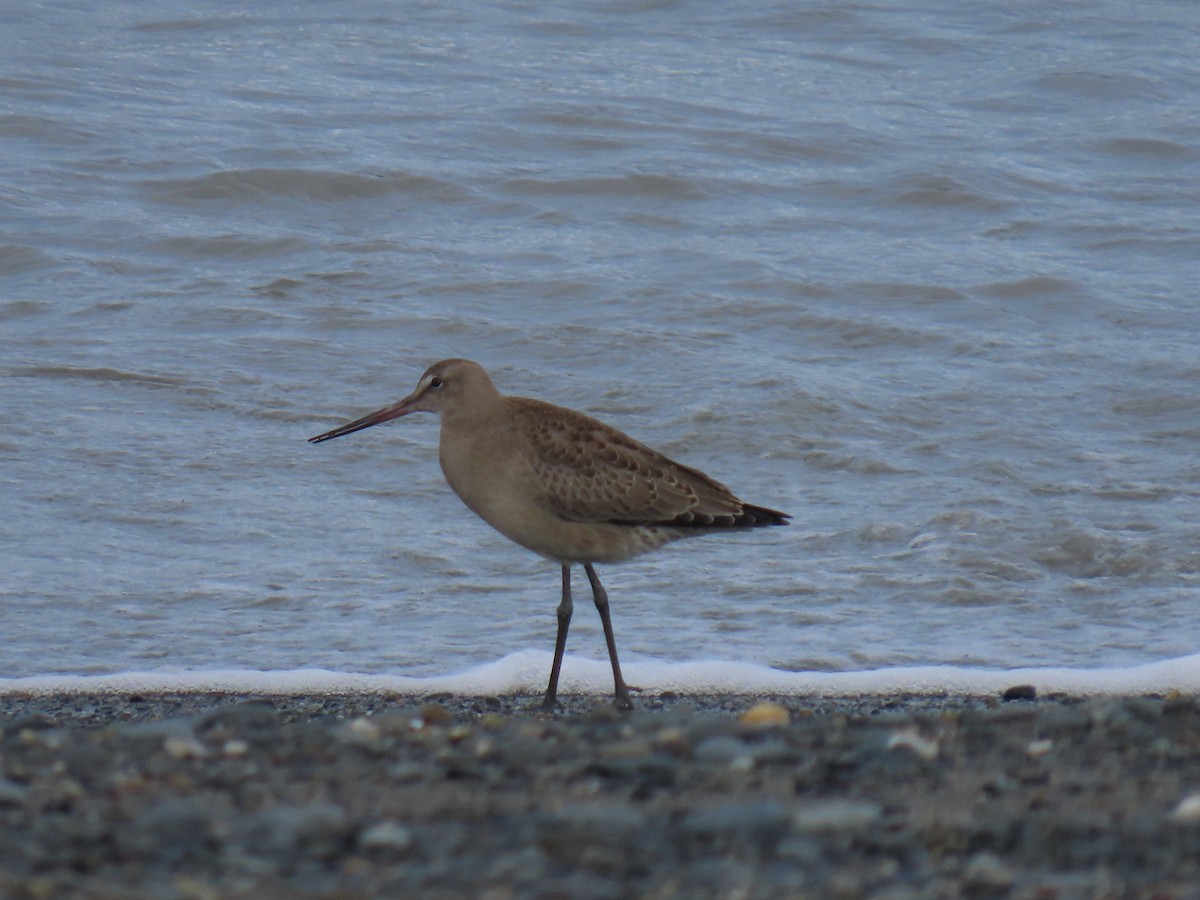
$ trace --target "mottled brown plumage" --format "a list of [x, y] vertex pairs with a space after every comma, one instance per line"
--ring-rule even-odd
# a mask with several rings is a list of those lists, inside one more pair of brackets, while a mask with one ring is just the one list
[[605, 630], [619, 706], [632, 706], [619, 668], [606, 597], [592, 564], [624, 561], [677, 539], [708, 533], [787, 524], [788, 514], [744, 503], [721, 484], [697, 470], [675, 462], [616, 429], [586, 415], [537, 400], [501, 395], [481, 366], [465, 359], [447, 359], [428, 368], [413, 393], [403, 400], [311, 439], [317, 443], [419, 410], [441, 415], [439, 458], [447, 482], [468, 507], [512, 541], [563, 565], [563, 598], [558, 610], [559, 632], [545, 706], [554, 707], [561, 661], [571, 614], [570, 565], [584, 564]]

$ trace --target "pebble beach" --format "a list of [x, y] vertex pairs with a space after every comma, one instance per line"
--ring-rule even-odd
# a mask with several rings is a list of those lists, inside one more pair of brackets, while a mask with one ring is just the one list
[[1200, 896], [1200, 712], [1190, 696], [1000, 698], [954, 696], [787, 697], [642, 695], [628, 715], [598, 697], [568, 697], [553, 716], [538, 709], [536, 698], [384, 695], [270, 696], [195, 693], [151, 695], [5, 695], [0, 701], [0, 898], [295, 898], [415, 897], [430, 898], [854, 898], [858, 897], [1181, 898]]

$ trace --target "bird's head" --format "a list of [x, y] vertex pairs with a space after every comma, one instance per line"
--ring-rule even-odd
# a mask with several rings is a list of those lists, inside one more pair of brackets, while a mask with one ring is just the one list
[[402, 400], [310, 439], [310, 443], [318, 443], [416, 412], [433, 412], [444, 416], [468, 410], [478, 404], [486, 403], [500, 396], [484, 369], [472, 361], [455, 358], [435, 363], [423, 373], [414, 391]]

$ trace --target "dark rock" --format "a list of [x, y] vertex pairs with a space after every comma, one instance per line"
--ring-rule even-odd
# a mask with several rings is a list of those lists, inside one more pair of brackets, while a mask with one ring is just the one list
[[165, 865], [172, 865], [209, 859], [219, 850], [220, 844], [213, 810], [202, 801], [192, 798], [166, 800], [142, 812], [124, 827], [116, 831], [117, 843], [123, 852], [133, 858]]
[[753, 758], [751, 748], [742, 739], [729, 735], [720, 735], [705, 739], [695, 746], [692, 758], [694, 762], [702, 765], [728, 767], [732, 765], [738, 760], [744, 759], [752, 762]]
[[33, 712], [14, 717], [3, 724], [2, 732], [5, 736], [12, 735], [18, 735], [23, 731], [32, 731], [52, 729], [60, 727], [60, 723], [53, 718], [43, 713]]
[[1002, 694], [1002, 700], [1006, 702], [1019, 701], [1035, 701], [1037, 698], [1037, 690], [1035, 685], [1029, 684], [1021, 684], [1008, 687]]
[[1196, 697], [1177, 691], [1171, 691], [1163, 700], [1162, 710], [1164, 715], [1196, 714], [1197, 709]]
[[316, 802], [303, 806], [278, 805], [264, 810], [245, 823], [245, 843], [251, 850], [278, 858], [335, 859], [354, 843], [354, 829], [342, 806], [331, 803]]
[[791, 818], [788, 808], [779, 802], [771, 800], [755, 800], [746, 802], [725, 803], [688, 814], [680, 823], [680, 830], [694, 850], [705, 851], [726, 849], [735, 844], [745, 844], [764, 854], [772, 853], [787, 833]]
[[19, 806], [24, 803], [29, 791], [28, 787], [0, 775], [0, 807], [9, 806]]
[[647, 828], [647, 817], [640, 810], [624, 805], [601, 803], [590, 803], [545, 818], [537, 827], [537, 841], [544, 853], [558, 864], [569, 866], [586, 866], [594, 870], [619, 871], [638, 858], [643, 846], [643, 833]]
[[266, 701], [245, 701], [220, 706], [200, 716], [195, 725], [195, 732], [202, 734], [217, 730], [225, 734], [242, 736], [270, 730], [278, 726], [280, 717], [274, 705]]

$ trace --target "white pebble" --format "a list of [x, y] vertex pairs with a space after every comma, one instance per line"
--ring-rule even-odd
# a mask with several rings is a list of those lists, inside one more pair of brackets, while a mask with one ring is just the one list
[[194, 737], [175, 735], [164, 738], [163, 749], [169, 756], [178, 759], [199, 759], [207, 757], [209, 753], [207, 747]]
[[1181, 799], [1170, 815], [1172, 821], [1183, 823], [1191, 823], [1200, 821], [1200, 793], [1192, 793]]
[[359, 838], [359, 845], [364, 849], [379, 849], [402, 850], [409, 848], [414, 843], [414, 836], [410, 829], [394, 821], [384, 820], [368, 827], [362, 832]]
[[919, 757], [926, 760], [935, 760], [938, 754], [939, 746], [937, 741], [923, 738], [913, 729], [905, 729], [889, 735], [886, 745], [886, 749], [890, 750], [898, 748], [905, 748], [910, 750]]

